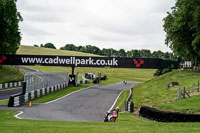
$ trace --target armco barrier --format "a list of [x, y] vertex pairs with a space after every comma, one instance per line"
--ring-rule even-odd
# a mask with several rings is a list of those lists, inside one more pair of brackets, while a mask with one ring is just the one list
[[125, 111], [129, 111], [128, 110], [129, 105], [128, 107], [129, 103], [132, 104], [134, 103], [130, 103], [131, 97], [132, 99], [133, 92], [133, 88], [131, 88], [129, 94], [129, 95], [125, 103]]
[[23, 81], [20, 81], [16, 82], [2, 83], [0, 85], [0, 89], [5, 88], [11, 88], [21, 86]]
[[196, 114], [187, 114], [172, 112], [166, 112], [157, 110], [157, 109], [145, 106], [142, 106], [140, 110], [139, 115], [145, 118], [149, 118], [148, 119], [160, 122], [200, 122], [200, 115]]
[[52, 92], [58, 91], [58, 90], [66, 88], [68, 85], [66, 82], [65, 84], [61, 84], [50, 87], [52, 88], [47, 87], [49, 88], [44, 88], [33, 91], [30, 92], [23, 95], [21, 94], [14, 95], [10, 97], [9, 101], [9, 105], [7, 106], [12, 107], [14, 106], [14, 107], [22, 105], [26, 103], [27, 102], [39, 97], [43, 96]]

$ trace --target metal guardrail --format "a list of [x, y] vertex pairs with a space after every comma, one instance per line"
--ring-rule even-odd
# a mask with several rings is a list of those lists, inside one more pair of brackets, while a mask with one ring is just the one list
[[129, 103], [132, 97], [133, 93], [133, 88], [131, 88], [129, 94], [129, 95], [125, 103], [125, 111], [128, 111]]
[[39, 89], [46, 88], [60, 84], [62, 84], [67, 83], [67, 85], [69, 81], [69, 77], [67, 72], [27, 72], [24, 77], [24, 81], [26, 82], [26, 93], [28, 93], [32, 91], [35, 91]]

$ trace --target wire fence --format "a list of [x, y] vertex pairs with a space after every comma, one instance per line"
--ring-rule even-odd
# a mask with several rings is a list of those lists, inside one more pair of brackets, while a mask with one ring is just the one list
[[26, 93], [30, 93], [29, 92], [44, 88], [46, 88], [57, 85], [65, 83], [67, 83], [67, 85], [69, 81], [69, 77], [67, 72], [27, 72], [24, 77], [24, 81], [26, 82]]
[[192, 88], [188, 88], [184, 87], [183, 90], [181, 88], [177, 88], [177, 99], [179, 100], [183, 98], [190, 97], [191, 97], [191, 93], [196, 92], [194, 91], [200, 92], [200, 83], [198, 79], [198, 83], [197, 87]]

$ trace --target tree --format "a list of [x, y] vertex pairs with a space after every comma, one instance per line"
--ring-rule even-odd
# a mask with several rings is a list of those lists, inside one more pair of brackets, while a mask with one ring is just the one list
[[67, 50], [76, 51], [76, 46], [73, 44], [66, 44], [65, 46], [60, 48], [62, 50]]
[[152, 57], [155, 58], [160, 58], [164, 59], [164, 55], [165, 55], [162, 51], [158, 50], [159, 51], [155, 51], [152, 53]]
[[18, 23], [23, 20], [20, 14], [17, 10], [16, 5], [17, 0], [0, 0], [0, 54], [12, 54], [16, 53], [17, 50], [19, 45], [20, 45], [21, 37], [19, 29], [19, 27]]
[[138, 58], [142, 56], [141, 55], [140, 50], [130, 50], [132, 51], [128, 51], [127, 54], [128, 57]]
[[85, 50], [86, 53], [98, 54], [99, 56], [101, 54], [101, 50], [97, 47], [96, 46], [86, 45]]
[[142, 49], [140, 52], [140, 57], [145, 58], [150, 58], [151, 56], [151, 51], [150, 50]]
[[34, 47], [40, 47], [38, 45], [34, 44]]
[[101, 55], [111, 57], [117, 57], [118, 55], [118, 51], [114, 50], [116, 49], [111, 48], [107, 49], [103, 48], [101, 51]]
[[192, 60], [193, 62], [197, 62], [197, 60], [200, 55], [200, 5], [200, 0], [177, 0], [176, 4], [175, 5], [172, 9], [171, 13], [168, 12], [168, 16], [164, 19], [164, 24], [163, 26], [166, 33], [166, 38], [165, 43], [172, 49], [174, 53], [180, 56], [184, 57], [185, 60]]
[[53, 45], [55, 44], [50, 43], [47, 43], [43, 46], [46, 48], [50, 48], [55, 49], [57, 48]]
[[120, 49], [118, 52], [118, 56], [121, 57], [126, 57], [126, 53], [124, 49]]

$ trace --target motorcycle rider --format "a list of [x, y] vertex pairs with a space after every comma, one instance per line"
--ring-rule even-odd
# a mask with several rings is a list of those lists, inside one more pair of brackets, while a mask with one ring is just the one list
[[126, 86], [127, 82], [126, 79], [125, 81], [124, 79], [123, 82]]
[[117, 107], [115, 109], [111, 110], [111, 111], [113, 115], [113, 117], [118, 118], [119, 109], [121, 108]]
[[104, 122], [108, 122], [107, 121], [111, 122], [115, 122], [115, 121], [118, 117], [119, 109], [121, 108], [117, 107], [116, 108], [111, 110], [111, 111], [107, 113], [104, 119]]

